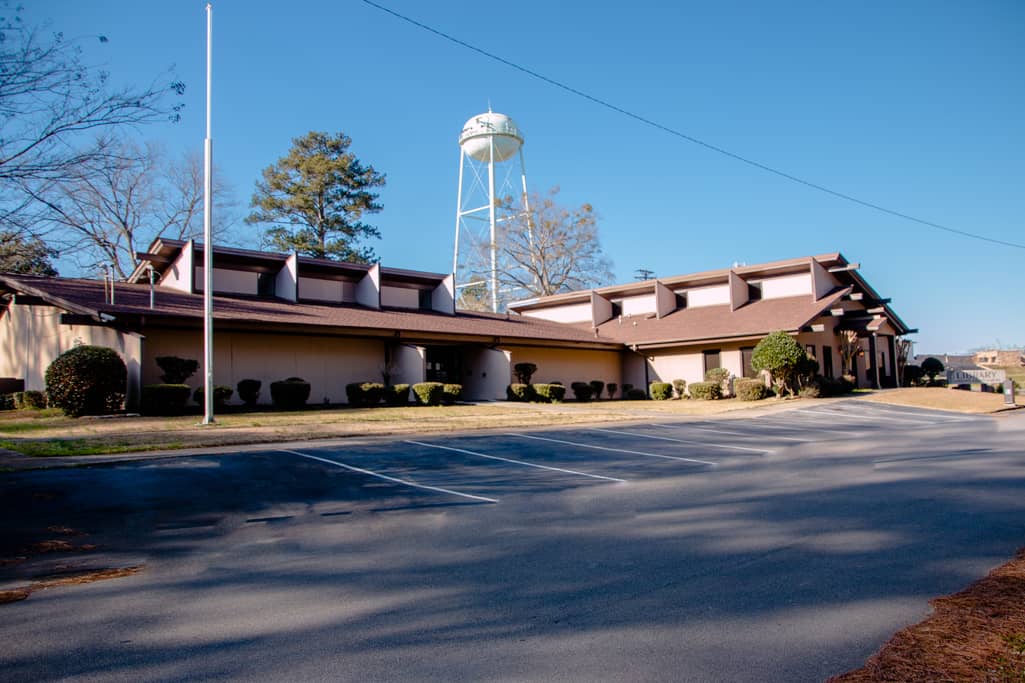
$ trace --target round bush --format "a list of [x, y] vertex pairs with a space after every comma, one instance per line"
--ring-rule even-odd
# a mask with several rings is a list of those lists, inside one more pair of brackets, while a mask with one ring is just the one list
[[[229, 386], [215, 385], [213, 390], [214, 404], [217, 407], [223, 407], [232, 396], [234, 392]], [[205, 406], [205, 395], [204, 387], [200, 386], [193, 392], [193, 401], [200, 406]]]
[[463, 387], [461, 384], [447, 383], [443, 384], [442, 397], [442, 402], [447, 405], [451, 405], [460, 400]]
[[669, 400], [672, 396], [673, 387], [672, 384], [664, 382], [652, 382], [649, 387], [652, 400]]
[[46, 393], [50, 405], [61, 409], [70, 416], [110, 414], [120, 409], [125, 396], [127, 373], [125, 364], [117, 352], [110, 348], [82, 345], [71, 349], [62, 354], [51, 363], [45, 372]]
[[366, 397], [362, 387], [366, 383], [362, 382], [347, 383], [345, 389], [347, 400], [349, 405], [355, 407], [364, 405], [366, 401]]
[[592, 391], [592, 397], [596, 400], [600, 400], [600, 399], [605, 387], [605, 383], [600, 380], [591, 380], [589, 383], [591, 387]]
[[252, 379], [244, 379], [237, 383], [237, 389], [239, 398], [247, 407], [252, 407], [257, 404], [260, 390], [262, 384], [260, 380]]
[[761, 380], [753, 379], [740, 379], [735, 382], [735, 391], [738, 399], [744, 401], [755, 401], [764, 399], [769, 394], [764, 384]]
[[435, 406], [440, 405], [444, 390], [444, 385], [439, 382], [424, 382], [412, 385], [412, 390], [419, 403], [428, 406]]
[[169, 384], [184, 384], [188, 378], [192, 376], [199, 367], [199, 362], [193, 359], [187, 359], [174, 356], [163, 356], [154, 358], [156, 363], [164, 373], [161, 377], [162, 382]]
[[716, 400], [722, 397], [721, 385], [717, 382], [694, 382], [689, 385], [690, 394], [692, 398], [700, 400]]
[[532, 385], [520, 383], [514, 383], [507, 386], [506, 392], [508, 401], [515, 402], [528, 402], [534, 400], [535, 393]]
[[613, 399], [618, 389], [618, 383], [609, 383], [606, 385], [606, 389], [609, 399]]
[[385, 396], [386, 390], [385, 384], [373, 382], [365, 382], [361, 384], [361, 389], [363, 394], [365, 405], [371, 406], [375, 406], [381, 403]]
[[308, 399], [311, 391], [311, 385], [301, 378], [294, 377], [281, 381], [272, 382], [270, 386], [271, 397], [274, 405], [281, 409], [294, 409], [303, 407]]
[[759, 372], [763, 370], [769, 371], [777, 396], [781, 396], [784, 391], [793, 395], [795, 382], [798, 369], [808, 358], [807, 353], [795, 339], [785, 332], [777, 330], [761, 340], [755, 347], [752, 353], [752, 369]]
[[557, 403], [563, 401], [565, 396], [566, 388], [560, 384], [549, 383], [545, 384], [539, 384], [533, 385], [538, 400], [550, 403]]
[[590, 384], [585, 382], [571, 382], [571, 388], [577, 401], [585, 402], [590, 400], [593, 392], [593, 390]]
[[181, 384], [156, 384], [143, 386], [140, 405], [140, 412], [145, 415], [161, 416], [178, 415], [183, 413], [191, 391], [187, 385]]
[[403, 406], [408, 404], [409, 400], [409, 396], [410, 384], [397, 384], [386, 388], [385, 395], [385, 400], [388, 406]]
[[646, 400], [648, 397], [646, 393], [643, 389], [631, 387], [629, 390], [625, 390], [624, 397], [628, 400]]

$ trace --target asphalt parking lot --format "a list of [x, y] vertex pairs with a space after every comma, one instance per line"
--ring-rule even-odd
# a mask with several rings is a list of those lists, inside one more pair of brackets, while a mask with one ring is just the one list
[[845, 400], [762, 416], [351, 442], [0, 474], [0, 559], [13, 557], [48, 528], [80, 529], [95, 550], [0, 565], [6, 586], [26, 581], [44, 563], [69, 567], [145, 567], [137, 576], [39, 591], [25, 601], [0, 606], [0, 667], [4, 680], [561, 680], [814, 681], [858, 666], [896, 630], [927, 615], [929, 598], [959, 590], [1025, 544], [1025, 414], [979, 417]]

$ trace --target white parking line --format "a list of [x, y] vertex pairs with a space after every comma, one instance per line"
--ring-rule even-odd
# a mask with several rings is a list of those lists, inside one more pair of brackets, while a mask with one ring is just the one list
[[[772, 424], [759, 423], [755, 426], [759, 429], [778, 429], [803, 432], [814, 431], [827, 431], [831, 434], [850, 436], [855, 436], [860, 434], [854, 431], [846, 431], [827, 426], [822, 426], [807, 423], [798, 425]], [[774, 419], [780, 416], [784, 416], [791, 413], [785, 412], [780, 414], [758, 416], [750, 419]]]
[[389, 481], [408, 486], [486, 502], [499, 503], [497, 499], [459, 492], [444, 488], [421, 484], [393, 477], [325, 458], [308, 454], [293, 450], [282, 449], [280, 451], [329, 464], [348, 470]]
[[712, 466], [716, 466], [716, 463], [697, 459], [635, 451], [631, 450], [612, 448], [582, 443], [515, 433], [507, 433], [506, 436], [510, 436], [543, 441], [598, 450], [672, 460], [688, 462]]
[[836, 418], [840, 418], [865, 421], [885, 420], [903, 423], [918, 424], [930, 424], [930, 421], [914, 420], [878, 415], [850, 415], [837, 411], [827, 410], [801, 409], [796, 413], [827, 415]]
[[[764, 453], [772, 452], [771, 450], [765, 449], [709, 443], [708, 442], [682, 439], [615, 430], [595, 428], [587, 431], [604, 432], [642, 438], [654, 439], [664, 441], [679, 443], [700, 445], [706, 447]], [[672, 428], [671, 425], [652, 424], [648, 426]]]
[[654, 423], [649, 426], [671, 428], [678, 427], [706, 431], [722, 434], [730, 434], [755, 438], [761, 436], [765, 438], [770, 438], [801, 442], [809, 442], [813, 439], [808, 439], [778, 435], [764, 435], [754, 434], [747, 432], [725, 429], [717, 427], [704, 427], [689, 425], [685, 425], [664, 424]]
[[626, 483], [626, 480], [607, 476], [593, 474], [567, 469], [533, 463], [520, 460], [491, 455], [463, 449], [428, 443], [407, 440], [406, 443], [431, 448], [444, 450], [495, 460], [531, 467], [563, 473], [587, 477], [621, 483]]

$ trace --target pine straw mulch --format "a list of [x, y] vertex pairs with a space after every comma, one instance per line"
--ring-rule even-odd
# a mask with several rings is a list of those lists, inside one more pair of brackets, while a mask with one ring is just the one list
[[1014, 559], [990, 572], [987, 576], [958, 593], [929, 601], [935, 613], [923, 621], [899, 631], [859, 669], [829, 679], [828, 683], [920, 682], [939, 683], [1025, 683], [1025, 548], [1019, 550]]

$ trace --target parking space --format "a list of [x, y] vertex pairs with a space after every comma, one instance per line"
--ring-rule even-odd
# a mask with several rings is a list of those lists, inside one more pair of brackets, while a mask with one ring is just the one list
[[958, 590], [1010, 555], [1025, 536], [1024, 414], [1004, 420], [877, 405], [855, 400], [802, 403], [758, 417], [693, 418], [544, 429], [294, 444], [220, 455], [191, 455], [89, 467], [7, 473], [0, 485], [0, 560], [22, 552], [31, 531], [71, 528], [70, 544], [94, 549], [71, 556], [54, 553], [1, 567], [7, 576], [34, 576], [41, 566], [145, 567], [130, 578], [40, 592], [22, 603], [5, 606], [0, 664], [9, 680], [197, 680], [221, 671], [226, 679], [331, 680], [819, 680], [858, 665], [895, 630], [924, 616], [930, 598]]
[[326, 468], [343, 471], [386, 490], [405, 487], [419, 492], [480, 503], [498, 503], [509, 496], [542, 494], [583, 487], [595, 487], [698, 474], [725, 468], [757, 467], [759, 460], [805, 444], [945, 425], [978, 423], [983, 418], [873, 404], [852, 400], [790, 410], [764, 416], [711, 420], [672, 420], [643, 424], [498, 433], [485, 436], [443, 436], [350, 447], [310, 447], [280, 451]]

